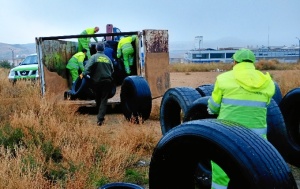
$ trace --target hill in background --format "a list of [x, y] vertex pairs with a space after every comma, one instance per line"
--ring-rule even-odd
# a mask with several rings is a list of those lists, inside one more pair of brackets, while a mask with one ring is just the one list
[[0, 60], [6, 60], [11, 61], [12, 59], [13, 54], [15, 60], [21, 59], [30, 54], [36, 53], [36, 50], [35, 43], [21, 44], [12, 44], [0, 43]]
[[[12, 53], [14, 53], [14, 58], [15, 62], [19, 62], [16, 60], [25, 58], [27, 55], [31, 54], [36, 53], [36, 48], [35, 43], [21, 44], [11, 44], [1, 43], [0, 41], [0, 61], [3, 60], [7, 60], [11, 62], [12, 60]], [[170, 43], [170, 58], [174, 58], [183, 57], [184, 52], [188, 51], [188, 50], [192, 49], [194, 43], [190, 42], [173, 42], [175, 43]]]

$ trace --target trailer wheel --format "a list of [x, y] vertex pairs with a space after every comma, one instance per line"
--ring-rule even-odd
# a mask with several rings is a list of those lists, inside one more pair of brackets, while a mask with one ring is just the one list
[[[178, 87], [174, 88], [171, 88], [167, 90], [163, 96], [161, 103], [160, 110], [160, 121], [162, 133], [163, 135], [167, 132], [172, 128], [181, 124], [182, 120], [184, 120], [185, 118], [186, 113], [190, 105], [197, 99], [201, 97], [201, 96], [194, 88], [188, 87]], [[181, 112], [183, 115], [183, 119], [181, 117]]]
[[273, 188], [298, 188], [290, 169], [282, 157], [274, 147], [269, 142], [250, 130], [236, 123], [223, 120], [211, 119], [205, 119], [186, 122], [172, 129], [162, 137], [155, 148], [151, 159], [149, 171], [149, 188], [181, 188], [190, 189], [195, 188], [194, 175], [196, 165], [201, 160], [209, 159], [215, 162], [226, 172], [230, 179], [230, 185], [234, 184], [235, 188], [254, 188], [258, 189]]
[[279, 86], [277, 82], [274, 82], [275, 86], [275, 93], [272, 98], [274, 99], [277, 104], [279, 104], [281, 102], [282, 98], [282, 94]]
[[121, 87], [121, 95], [120, 93], [121, 101], [121, 105], [123, 112], [124, 115], [127, 120], [132, 121], [135, 123], [139, 123], [139, 117], [142, 118], [142, 121], [147, 120], [149, 117], [151, 112], [152, 106], [152, 99], [151, 92], [149, 86], [147, 82], [143, 77], [139, 76], [129, 76], [124, 79], [124, 80]]
[[299, 115], [300, 99], [300, 88], [295, 88], [287, 93], [280, 102], [279, 107], [281, 111], [285, 124], [287, 132], [283, 129], [279, 130], [277, 130], [276, 134], [281, 136], [285, 139], [288, 144], [288, 146], [283, 146], [287, 152], [287, 161], [291, 164], [296, 165], [294, 166], [300, 167], [300, 160], [299, 162], [300, 156], [300, 119]]
[[144, 189], [144, 188], [138, 185], [130, 183], [118, 182], [116, 183], [110, 183], [103, 186], [98, 189]]
[[196, 88], [196, 89], [201, 95], [201, 96], [205, 97], [203, 96], [211, 96], [212, 93], [214, 88], [214, 84], [204, 84], [206, 85], [202, 85]]

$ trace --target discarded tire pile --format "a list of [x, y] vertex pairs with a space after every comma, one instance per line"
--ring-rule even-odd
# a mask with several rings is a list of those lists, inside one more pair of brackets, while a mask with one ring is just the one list
[[[214, 84], [203, 85], [196, 88], [183, 87], [173, 88], [169, 89], [163, 96], [160, 109], [160, 120], [163, 137], [156, 147], [151, 160], [149, 178], [150, 188], [170, 188], [171, 179], [175, 180], [173, 188], [194, 188], [195, 182], [202, 188], [210, 188], [211, 171], [210, 160], [217, 162], [225, 171], [231, 179], [231, 184], [237, 185], [241, 188], [297, 188], [295, 181], [286, 163], [287, 162], [295, 166], [300, 167], [300, 127], [299, 129], [300, 118], [298, 115], [300, 104], [300, 88], [293, 89], [283, 97], [277, 83], [275, 83], [275, 93], [267, 110], [267, 135], [268, 141], [261, 138], [246, 128], [239, 126], [234, 123], [223, 122], [216, 119], [216, 115], [209, 115], [207, 112], [207, 101], [213, 90]], [[259, 145], [255, 146], [249, 145], [254, 138], [259, 140]], [[260, 159], [258, 162], [252, 162], [254, 156]], [[251, 154], [243, 150], [249, 147]], [[235, 137], [235, 142], [228, 142]], [[260, 169], [269, 170], [263, 173]], [[239, 162], [242, 158], [244, 162]], [[247, 137], [251, 134], [251, 138]], [[257, 146], [261, 146], [259, 150]]]
[[[155, 148], [151, 159], [149, 171], [149, 189], [171, 189], [175, 188], [194, 189], [195, 187], [207, 189], [211, 188], [211, 169], [210, 160], [214, 161], [226, 172], [230, 179], [228, 187], [248, 189], [268, 189], [279, 188], [296, 189], [297, 185], [289, 167], [286, 163], [287, 162], [295, 166], [300, 167], [300, 127], [299, 129], [300, 118], [298, 115], [300, 104], [300, 88], [294, 88], [282, 98], [280, 88], [276, 82], [276, 91], [267, 110], [267, 135], [268, 141], [264, 139], [250, 130], [236, 123], [228, 121], [216, 119], [216, 115], [210, 115], [207, 111], [207, 102], [213, 90], [214, 85], [210, 84], [200, 86], [196, 88], [184, 87], [170, 88], [164, 95], [161, 102], [160, 113], [160, 118], [161, 128], [163, 136]], [[143, 187], [134, 184], [126, 183], [110, 183], [100, 189], [119, 188], [138, 189]], [[138, 89], [133, 87], [132, 92]]]

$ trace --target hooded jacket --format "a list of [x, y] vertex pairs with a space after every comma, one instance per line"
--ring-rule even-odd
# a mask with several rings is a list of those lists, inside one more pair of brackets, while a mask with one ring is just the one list
[[271, 99], [275, 92], [275, 86], [269, 74], [269, 73], [264, 74], [258, 70], [256, 70], [253, 63], [242, 62], [235, 65], [231, 71], [221, 74], [217, 78], [212, 95], [208, 101], [208, 107], [210, 111], [218, 115], [218, 119], [230, 120], [246, 126], [258, 134], [265, 136], [267, 124], [266, 121], [267, 105], [270, 103]]

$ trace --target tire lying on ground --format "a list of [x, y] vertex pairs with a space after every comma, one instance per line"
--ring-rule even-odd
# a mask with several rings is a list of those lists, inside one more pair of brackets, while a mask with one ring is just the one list
[[[218, 115], [214, 114], [212, 115], [208, 114], [207, 109], [208, 100], [211, 96], [204, 96], [194, 101], [186, 113], [185, 120], [183, 120], [183, 122], [187, 122], [188, 121], [204, 119], [211, 118], [217, 118]], [[199, 188], [208, 189], [212, 188], [211, 187], [211, 174], [212, 176], [211, 169], [211, 165], [209, 160], [202, 160], [202, 162], [198, 162], [195, 175], [195, 180]]]
[[201, 94], [201, 96], [205, 97], [203, 96], [211, 96], [212, 93], [214, 88], [214, 84], [204, 84], [206, 85], [201, 85], [195, 89]]
[[282, 157], [272, 144], [252, 131], [242, 126], [232, 122], [213, 119], [205, 119], [186, 122], [172, 129], [163, 136], [155, 148], [151, 159], [149, 171], [149, 188], [153, 189], [162, 188], [166, 189], [171, 188], [179, 188], [190, 189], [195, 188], [194, 177], [195, 168], [199, 160], [206, 159], [212, 160], [222, 167], [229, 177], [231, 179], [229, 185], [233, 185], [237, 188], [254, 188], [258, 189], [285, 188], [297, 188], [294, 178], [288, 166]]
[[167, 90], [163, 96], [160, 107], [160, 121], [162, 133], [163, 135], [167, 132], [172, 128], [181, 124], [182, 120], [181, 119], [181, 112], [183, 115], [183, 121], [185, 116], [185, 115], [190, 105], [197, 99], [201, 97], [201, 96], [194, 88], [188, 87], [178, 87], [174, 88], [171, 88]]
[[150, 115], [152, 107], [152, 99], [151, 92], [149, 86], [147, 82], [143, 77], [139, 76], [129, 76], [124, 79], [124, 80], [121, 86], [121, 92], [120, 96], [121, 100], [121, 105], [123, 112], [124, 115], [127, 120], [131, 120], [134, 119], [134, 122], [137, 122], [138, 117], [141, 117], [143, 121], [148, 119]]
[[130, 183], [116, 182], [118, 183], [110, 183], [103, 186], [98, 189], [144, 189], [144, 188], [138, 185]]
[[[279, 104], [279, 107], [284, 120], [285, 126], [287, 127], [281, 129], [277, 128], [276, 129], [276, 133], [275, 130], [273, 135], [274, 140], [273, 141], [281, 139], [282, 139], [286, 140], [281, 144], [279, 143], [282, 141], [277, 141], [278, 145], [276, 146], [283, 145], [279, 147], [281, 147], [283, 151], [284, 155], [283, 155], [289, 163], [298, 167], [300, 167], [300, 124], [299, 126], [300, 120], [299, 114], [300, 108], [300, 88], [295, 88], [287, 93], [283, 98]], [[275, 117], [276, 119], [276, 116], [272, 116]], [[275, 138], [278, 137], [279, 139]]]
[[186, 113], [186, 115], [183, 121], [183, 122], [187, 122], [187, 121], [203, 119], [212, 118], [217, 118], [218, 115], [216, 114], [210, 115], [212, 114], [208, 114], [207, 110], [208, 100], [210, 97], [211, 96], [205, 96], [198, 99], [197, 99], [191, 104]]
[[274, 99], [277, 104], [279, 104], [281, 102], [282, 98], [282, 94], [279, 86], [277, 82], [274, 82], [275, 86], [275, 93], [272, 98]]

